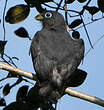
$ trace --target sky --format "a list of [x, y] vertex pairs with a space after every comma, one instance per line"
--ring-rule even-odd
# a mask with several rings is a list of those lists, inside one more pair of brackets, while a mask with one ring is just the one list
[[[33, 38], [34, 34], [42, 28], [40, 27], [42, 27], [40, 22], [35, 20], [34, 18], [38, 13], [35, 9], [31, 9], [30, 13], [28, 17], [25, 21], [18, 24], [13, 24], [5, 23], [6, 29], [6, 39], [8, 42], [5, 49], [5, 53], [10, 56], [12, 57], [14, 56], [19, 58], [21, 60], [15, 62], [18, 67], [24, 70], [35, 73], [33, 68], [31, 58], [28, 53], [29, 53], [29, 50], [31, 42], [27, 39], [23, 39], [18, 37], [14, 34], [14, 31], [20, 27], [25, 27], [28, 31], [30, 37]], [[104, 99], [104, 89], [103, 85], [104, 77], [104, 51], [103, 53], [104, 47], [104, 37], [103, 39], [99, 41], [89, 53], [85, 56], [83, 64], [80, 65], [79, 68], [82, 69], [88, 73], [85, 82], [80, 86], [72, 89], [74, 89], [78, 91], [83, 92], [92, 96], [94, 96]], [[99, 110], [103, 110], [103, 107], [101, 107], [95, 104], [89, 103], [91, 102], [84, 101], [80, 99], [66, 95], [59, 100], [57, 110]], [[91, 40], [93, 45], [104, 33], [104, 19], [99, 20], [91, 24], [86, 26]], [[15, 95], [17, 90], [18, 90], [19, 86], [27, 84], [30, 85], [31, 88], [32, 86], [33, 85], [26, 83], [23, 82], [23, 83], [15, 88], [12, 89], [11, 94], [10, 94], [4, 98], [7, 100], [7, 104], [11, 103], [10, 102], [15, 100], [15, 96], [13, 97], [14, 93]], [[87, 52], [90, 47], [85, 31], [83, 28], [81, 28], [79, 29], [81, 36], [81, 38], [84, 40], [85, 44], [85, 53]], [[9, 8], [18, 4], [24, 3], [24, 1], [23, 0], [13, 1], [8, 0], [8, 2], [6, 11], [6, 13]], [[84, 4], [79, 4], [77, 1], [72, 5], [69, 5], [69, 8], [72, 9], [76, 9], [80, 10], [80, 9], [83, 5]], [[91, 16], [90, 15], [86, 10], [85, 13], [83, 17], [86, 23], [92, 21], [90, 20]], [[0, 0], [0, 13], [1, 13], [0, 18], [2, 21], [2, 17], [4, 2], [4, 0]], [[3, 40], [3, 32], [2, 23], [1, 21], [0, 28], [0, 40]], [[8, 81], [11, 85], [12, 84], [14, 80], [15, 83], [15, 79], [10, 79], [12, 80], [7, 80], [0, 83], [0, 85], [3, 85], [7, 83]], [[0, 77], [4, 77], [5, 76], [7, 72], [3, 71], [0, 70]], [[103, 13], [99, 12], [98, 14], [94, 16], [96, 18], [101, 17]], [[90, 3], [92, 4], [96, 4], [96, 0], [94, 0]], [[70, 19], [69, 22], [70, 22], [74, 19], [72, 18], [68, 18]], [[2, 92], [0, 90], [0, 96], [2, 96]], [[2, 110], [2, 108], [0, 108], [0, 110]], [[55, 0], [58, 1], [59, 3], [59, 0]], [[61, 12], [60, 12], [60, 13], [64, 14]]]

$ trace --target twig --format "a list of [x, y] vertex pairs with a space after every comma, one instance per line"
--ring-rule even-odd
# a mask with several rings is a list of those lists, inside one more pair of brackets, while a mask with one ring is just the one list
[[[48, 7], [53, 9], [57, 9], [57, 7], [52, 6], [44, 3], [43, 5], [44, 5]], [[80, 12], [73, 10], [67, 10], [67, 13], [69, 11], [75, 13], [77, 13], [79, 17]], [[65, 11], [65, 9], [60, 6], [59, 9], [63, 11]]]
[[80, 14], [80, 17], [83, 22], [83, 26], [87, 35], [88, 40], [92, 48], [93, 48], [93, 45], [92, 44], [88, 33], [84, 22], [82, 16]]
[[[103, 100], [99, 98], [88, 95], [81, 92], [79, 92], [70, 88], [66, 88], [65, 93], [73, 97], [76, 97], [87, 101], [101, 106], [104, 107], [104, 100]], [[36, 76], [34, 76], [31, 72], [27, 72], [17, 68], [9, 65], [2, 62], [0, 62], [0, 69], [4, 69], [3, 70], [15, 72], [15, 73], [28, 78], [34, 80], [38, 81], [37, 80]]]
[[57, 11], [58, 11], [63, 1], [64, 0], [60, 0], [60, 2], [56, 10]]
[[12, 58], [4, 53], [3, 55], [7, 57], [9, 60], [10, 61], [7, 61], [3, 59], [4, 61], [5, 63], [5, 61], [9, 63], [7, 64], [12, 64], [16, 67], [17, 67], [15, 63], [13, 62]]
[[68, 21], [67, 10], [67, 5], [66, 1], [68, 0], [65, 0], [65, 7], [64, 5], [65, 11], [65, 15], [66, 23], [68, 26]]
[[[104, 34], [92, 45], [95, 46], [103, 37], [104, 39]], [[92, 48], [89, 48], [87, 52], [86, 52], [84, 57], [90, 52]]]
[[4, 35], [4, 42], [5, 40], [6, 35], [5, 22], [5, 13], [8, 0], [6, 0], [3, 13], [3, 23]]
[[[86, 27], [88, 25], [94, 23], [102, 19], [104, 19], [104, 17], [100, 17], [102, 18], [99, 18], [95, 20], [85, 24]], [[83, 27], [83, 25], [81, 26], [80, 26], [77, 28], [73, 30], [77, 30]]]
[[[84, 15], [83, 14], [85, 10], [85, 8], [84, 8], [80, 11], [80, 15]], [[85, 6], [85, 7], [88, 6], [91, 1], [92, 0], [89, 0]]]
[[[51, 6], [45, 3], [42, 5], [44, 5], [50, 8], [55, 9], [58, 7]], [[59, 8], [62, 10], [64, 9]]]

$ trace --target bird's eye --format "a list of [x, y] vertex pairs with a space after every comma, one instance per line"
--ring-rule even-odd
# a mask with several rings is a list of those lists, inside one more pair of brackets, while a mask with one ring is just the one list
[[48, 12], [46, 13], [45, 14], [46, 19], [47, 18], [51, 18], [52, 17], [52, 13]]

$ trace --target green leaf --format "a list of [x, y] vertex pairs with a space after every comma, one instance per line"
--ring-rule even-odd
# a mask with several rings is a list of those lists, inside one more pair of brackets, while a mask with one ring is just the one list
[[83, 7], [93, 16], [95, 14], [99, 11], [99, 8], [98, 8], [94, 6], [90, 6], [92, 7], [88, 6]]
[[71, 87], [76, 87], [81, 85], [85, 80], [87, 76], [87, 73], [85, 71], [78, 69], [75, 70], [75, 71], [70, 77], [67, 81], [68, 86]]
[[6, 106], [6, 102], [3, 97], [2, 99], [1, 97], [0, 102], [0, 106]]
[[11, 23], [9, 24], [14, 24], [19, 23], [25, 20], [29, 14], [30, 10], [30, 9], [27, 5], [19, 4], [21, 5], [17, 5], [9, 9], [7, 13], [5, 18], [6, 22]]
[[80, 33], [77, 31], [73, 31], [72, 33], [72, 37], [75, 39], [79, 39], [80, 37]]
[[31, 7], [37, 7], [37, 5], [39, 5], [49, 2], [53, 2], [53, 0], [23, 0]]
[[84, 22], [80, 19], [78, 19], [74, 20], [71, 24], [72, 25], [69, 25], [70, 28], [74, 28], [78, 26], [82, 23]]
[[97, 2], [98, 6], [102, 13], [104, 13], [104, 0], [97, 0]]
[[28, 90], [28, 86], [23, 86], [21, 87], [20, 87], [17, 93], [16, 97], [16, 101], [24, 101], [27, 96]]
[[76, 0], [81, 3], [88, 1], [86, 0]]
[[8, 85], [7, 83], [3, 89], [3, 95], [5, 96], [9, 94], [10, 92], [11, 87], [9, 86], [9, 82]]
[[13, 102], [9, 104], [4, 108], [2, 109], [5, 110], [35, 110], [37, 109], [33, 109], [35, 108], [30, 104], [22, 102]]
[[30, 41], [32, 39], [30, 38], [28, 33], [26, 29], [22, 27], [21, 27], [14, 32], [17, 36], [18, 36], [22, 38], [29, 38]]
[[67, 0], [66, 3], [70, 4], [74, 2], [76, 0]]
[[7, 76], [7, 78], [9, 78], [13, 77], [18, 78], [20, 76], [15, 73], [11, 72], [9, 72]]
[[0, 51], [1, 57], [3, 57], [5, 46], [7, 42], [8, 41], [0, 41]]

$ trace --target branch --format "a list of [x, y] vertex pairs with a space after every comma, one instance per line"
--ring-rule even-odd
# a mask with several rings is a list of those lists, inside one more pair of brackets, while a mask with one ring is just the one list
[[85, 94], [81, 92], [79, 92], [70, 88], [66, 88], [65, 93], [66, 93], [71, 96], [74, 97], [76, 97], [84, 100], [90, 102], [101, 106], [104, 107], [104, 100], [101, 99], [96, 97]]
[[[85, 94], [81, 92], [79, 92], [70, 88], [66, 88], [65, 93], [73, 97], [76, 97], [87, 101], [101, 106], [104, 107], [104, 100], [101, 99], [96, 97]], [[14, 73], [28, 78], [33, 80], [37, 81], [37, 79], [36, 75], [32, 74], [34, 73], [24, 71], [18, 68], [14, 67], [2, 62], [0, 62], [0, 69], [13, 72]]]
[[85, 30], [88, 40], [92, 48], [94, 49], [91, 41], [86, 27], [82, 17], [80, 14], [81, 21], [82, 19], [83, 26]]
[[60, 2], [56, 10], [57, 11], [58, 11], [63, 1], [64, 0], [60, 0]]
[[23, 76], [33, 80], [37, 81], [37, 79], [36, 75], [33, 74], [33, 73], [25, 71], [20, 69], [7, 64], [6, 63], [0, 62], [0, 69], [12, 72], [21, 76]]

